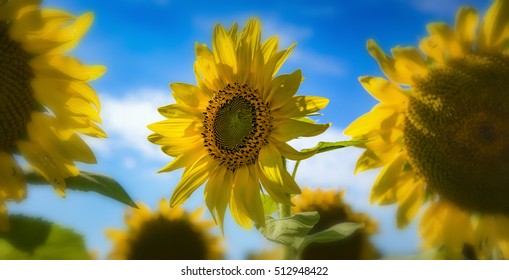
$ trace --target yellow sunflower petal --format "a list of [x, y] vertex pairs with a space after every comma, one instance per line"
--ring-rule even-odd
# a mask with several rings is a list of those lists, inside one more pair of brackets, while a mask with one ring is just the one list
[[9, 199], [19, 201], [24, 198], [26, 193], [25, 186], [25, 181], [22, 170], [17, 164], [14, 158], [9, 154], [5, 152], [0, 151], [0, 206], [2, 201]]
[[403, 170], [403, 166], [405, 162], [406, 158], [400, 155], [396, 158], [389, 164], [384, 167], [378, 176], [373, 186], [371, 191], [370, 198], [371, 203], [375, 203], [377, 201], [381, 199], [385, 196], [387, 191], [396, 191], [392, 189], [398, 180], [400, 175]]
[[191, 166], [185, 169], [180, 182], [176, 186], [171, 198], [170, 202], [170, 206], [173, 207], [179, 205], [189, 198], [192, 193], [206, 181], [209, 174], [209, 156], [205, 155], [197, 161]]
[[206, 203], [208, 208], [214, 219], [219, 226], [223, 233], [224, 214], [225, 216], [226, 209], [230, 200], [231, 190], [233, 183], [233, 173], [228, 171], [223, 167], [218, 167], [215, 171], [211, 172], [211, 174], [206, 185], [204, 194]]
[[42, 175], [48, 183], [52, 184], [61, 196], [65, 193], [65, 186], [66, 188], [65, 177], [66, 177], [64, 172], [61, 168], [61, 163], [56, 162], [54, 158], [46, 151], [38, 145], [28, 142], [24, 141], [20, 141], [16, 144], [21, 153], [28, 162], [36, 169], [38, 173]]
[[445, 23], [439, 22], [428, 24], [427, 28], [432, 38], [440, 49], [448, 56], [455, 58], [464, 55], [464, 51], [460, 43], [456, 33], [452, 30], [450, 26]]
[[286, 142], [288, 141], [302, 136], [307, 137], [319, 135], [329, 128], [331, 124], [315, 124], [307, 122], [290, 119], [280, 119], [278, 120], [274, 120], [274, 129], [271, 135], [276, 139], [282, 142]]
[[395, 60], [394, 67], [398, 73], [403, 79], [409, 81], [424, 78], [428, 73], [428, 68], [427, 64], [421, 54], [416, 48], [412, 47], [397, 47], [391, 50]]
[[329, 102], [329, 99], [321, 97], [313, 96], [294, 96], [289, 100], [281, 107], [273, 111], [274, 118], [295, 118], [304, 117], [315, 113], [321, 110], [327, 106]]
[[93, 13], [86, 13], [75, 19], [68, 14], [59, 10], [44, 10], [41, 14], [42, 19], [45, 23], [44, 27], [38, 30], [35, 34], [31, 33], [26, 34], [24, 38], [19, 38], [19, 40], [23, 42], [23, 46], [26, 51], [34, 54], [57, 53], [68, 51], [76, 46], [92, 24], [93, 18]]
[[207, 87], [213, 89], [217, 89], [221, 88], [225, 85], [220, 78], [219, 80], [219, 72], [216, 65], [215, 60], [214, 54], [210, 50], [205, 44], [196, 43], [195, 46], [196, 61], [194, 67], [195, 74], [197, 78], [198, 85], [203, 89], [201, 85], [203, 83]]
[[402, 84], [412, 84], [412, 80], [406, 77], [401, 75], [395, 67], [396, 61], [392, 58], [386, 55], [382, 50], [376, 43], [374, 40], [368, 40], [367, 45], [368, 51], [372, 57], [376, 59], [383, 71], [385, 75], [395, 82]]
[[400, 203], [398, 207], [396, 219], [398, 228], [403, 228], [407, 226], [413, 219], [421, 208], [425, 201], [424, 188], [425, 190], [425, 184], [422, 182], [418, 184], [414, 184], [413, 180], [406, 180], [408, 185], [404, 185], [400, 188], [410, 190], [404, 197], [397, 198]]
[[261, 25], [259, 20], [255, 18], [250, 18], [252, 19], [249, 19], [244, 28], [240, 34], [240, 41], [246, 44], [247, 45], [247, 49], [250, 50], [249, 54], [251, 59], [255, 56], [255, 51], [260, 47], [261, 33]]
[[233, 23], [228, 31], [228, 33], [230, 36], [233, 42], [237, 42], [238, 40], [238, 25], [235, 21], [235, 23]]
[[240, 207], [238, 204], [239, 202], [235, 199], [233, 195], [230, 198], [230, 211], [232, 216], [238, 225], [239, 224], [242, 228], [247, 229], [251, 229], [252, 227], [252, 223], [248, 216], [245, 213]]
[[188, 107], [180, 104], [172, 104], [158, 108], [159, 113], [165, 117], [168, 118], [190, 118], [188, 119], [202, 118], [203, 114], [201, 110], [193, 108]]
[[265, 219], [264, 212], [260, 196], [260, 188], [255, 169], [251, 166], [242, 168], [236, 171], [232, 191], [233, 199], [235, 199], [240, 210], [242, 211], [259, 226], [265, 226]]
[[350, 124], [344, 131], [345, 134], [354, 137], [358, 137], [369, 134], [372, 130], [381, 130], [382, 125], [383, 121], [388, 119], [396, 114], [393, 108], [387, 106], [383, 107], [377, 104], [369, 113], [363, 115]]
[[293, 178], [289, 174], [288, 172], [283, 166], [281, 155], [277, 149], [270, 144], [263, 146], [260, 152], [259, 159], [259, 164], [258, 166], [260, 170], [266, 178], [266, 179], [273, 184], [270, 186], [263, 185], [266, 187], [281, 188], [284, 192], [289, 193], [295, 194], [300, 193], [300, 189]]
[[191, 150], [187, 153], [183, 153], [175, 157], [169, 164], [162, 168], [158, 171], [159, 173], [164, 172], [169, 172], [173, 171], [177, 169], [183, 168], [187, 166], [190, 166], [198, 159], [205, 155], [205, 153], [199, 149], [195, 148]]
[[456, 23], [455, 27], [458, 35], [466, 50], [470, 50], [473, 44], [476, 39], [476, 31], [478, 24], [479, 20], [479, 16], [476, 10], [470, 7], [463, 7], [459, 9], [456, 18]]
[[270, 100], [270, 107], [274, 110], [284, 105], [291, 97], [295, 95], [300, 85], [302, 78], [302, 72], [299, 70], [297, 70], [291, 74], [282, 75], [278, 76], [272, 81], [271, 86], [270, 92], [266, 100]]
[[233, 82], [233, 74], [237, 74], [236, 46], [224, 28], [224, 27], [218, 24], [215, 28], [213, 35], [213, 42], [212, 46], [215, 59], [217, 63], [217, 67], [222, 76], [228, 81]]
[[98, 65], [94, 66], [88, 66], [84, 65], [76, 59], [72, 57], [59, 55], [43, 55], [33, 58], [30, 62], [30, 66], [34, 69], [36, 76], [41, 75], [53, 77], [59, 77], [65, 79], [75, 79], [81, 81], [91, 81], [99, 78], [106, 72], [106, 67]]
[[279, 38], [276, 36], [272, 36], [262, 43], [261, 48], [262, 52], [264, 56], [264, 60], [266, 63], [269, 59], [269, 58], [273, 56], [277, 53], [279, 45]]
[[283, 64], [292, 52], [296, 45], [294, 42], [288, 49], [280, 51], [275, 54], [271, 57], [269, 59], [266, 63], [264, 68], [265, 76], [265, 81], [270, 81], [270, 80], [279, 70]]
[[197, 86], [181, 83], [173, 83], [169, 85], [173, 91], [173, 95], [177, 103], [185, 104], [192, 108], [204, 108], [208, 102], [208, 98]]
[[293, 160], [303, 160], [308, 158], [316, 154], [316, 150], [314, 151], [304, 152], [300, 152], [296, 150], [292, 147], [284, 142], [281, 142], [275, 139], [271, 139], [271, 141], [277, 148], [280, 152], [282, 156], [288, 159]]
[[481, 51], [485, 51], [496, 50], [504, 43], [508, 40], [509, 36], [509, 5], [508, 1], [502, 0], [495, 0], [488, 10], [480, 27], [479, 32], [479, 36], [478, 49]]
[[385, 104], [400, 104], [406, 102], [407, 98], [402, 89], [398, 85], [383, 78], [369, 76], [359, 77], [360, 84], [375, 98], [381, 102]]
[[0, 9], [0, 20], [6, 21], [15, 19], [18, 14], [17, 13], [20, 9], [24, 8], [26, 9], [27, 7], [33, 10], [38, 8], [36, 7], [40, 6], [40, 4], [42, 0], [19, 0], [15, 1], [8, 1], [2, 4], [2, 5]]

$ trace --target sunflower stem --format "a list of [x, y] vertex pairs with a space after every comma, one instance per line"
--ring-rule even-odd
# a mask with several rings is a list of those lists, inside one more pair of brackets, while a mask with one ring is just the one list
[[[285, 218], [290, 217], [291, 210], [291, 206], [283, 203], [279, 203], [278, 205], [279, 211], [279, 218], [281, 219]], [[291, 260], [294, 259], [294, 253], [292, 248], [290, 245], [286, 245], [285, 247], [284, 245], [283, 259], [287, 260]], [[284, 194], [289, 198], [290, 198], [290, 194]]]
[[[278, 203], [279, 217], [281, 219], [290, 217], [291, 213], [291, 206], [283, 203]], [[283, 259], [288, 260], [296, 259], [295, 258], [295, 253], [291, 246], [287, 245], [288, 246], [284, 246], [284, 248]], [[282, 160], [284, 169], [287, 169], [286, 158], [282, 157]], [[287, 194], [284, 195], [289, 199], [291, 199], [291, 195], [287, 193]], [[292, 177], [296, 176], [292, 173]], [[295, 174], [295, 169], [294, 172]]]

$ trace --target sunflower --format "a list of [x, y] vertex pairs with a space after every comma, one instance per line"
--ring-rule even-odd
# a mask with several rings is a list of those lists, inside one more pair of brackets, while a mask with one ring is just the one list
[[196, 60], [194, 67], [197, 85], [174, 83], [170, 84], [176, 103], [160, 108], [159, 112], [168, 119], [148, 126], [156, 133], [149, 136], [149, 141], [162, 146], [163, 151], [175, 159], [160, 171], [166, 172], [185, 167], [181, 180], [176, 187], [170, 201], [172, 207], [181, 204], [198, 188], [207, 181], [204, 192], [206, 204], [221, 229], [227, 205], [238, 224], [245, 228], [252, 227], [251, 220], [260, 225], [264, 225], [264, 215], [260, 194], [262, 187], [276, 202], [292, 205], [288, 195], [300, 193], [299, 187], [286, 170], [283, 157], [292, 160], [303, 159], [311, 155], [298, 152], [285, 142], [301, 136], [315, 136], [325, 131], [330, 124], [315, 124], [306, 117], [319, 111], [328, 104], [328, 99], [314, 96], [295, 96], [303, 78], [300, 70], [288, 74], [275, 76], [278, 71], [293, 49], [294, 45], [285, 50], [278, 51], [278, 37], [274, 36], [261, 43], [261, 26], [258, 19], [250, 19], [240, 34], [236, 22], [227, 31], [219, 23], [214, 29], [212, 41], [212, 52], [205, 44], [195, 44]]
[[8, 230], [8, 223], [6, 202], [10, 200], [19, 201], [25, 197], [26, 187], [24, 176], [15, 156], [20, 155], [42, 176], [55, 187], [58, 193], [63, 194], [66, 187], [65, 178], [78, 175], [79, 171], [74, 162], [96, 163], [94, 154], [76, 132], [95, 137], [105, 137], [104, 133], [95, 123], [100, 122], [98, 96], [86, 82], [99, 78], [106, 71], [104, 66], [85, 66], [76, 59], [64, 54], [77, 44], [93, 22], [93, 15], [89, 13], [76, 17], [63, 11], [51, 9], [41, 9], [39, 0], [0, 0], [0, 186], [0, 230]]
[[284, 251], [281, 247], [277, 246], [279, 247], [273, 247], [265, 248], [261, 250], [256, 252], [252, 252], [248, 253], [246, 259], [249, 260], [283, 260], [284, 258]]
[[307, 246], [304, 250], [301, 257], [303, 259], [355, 260], [366, 259], [377, 259], [379, 256], [379, 252], [369, 240], [370, 236], [377, 232], [377, 224], [366, 214], [353, 212], [351, 207], [343, 201], [344, 191], [313, 189], [306, 188], [302, 190], [302, 194], [295, 197], [293, 201], [296, 207], [292, 208], [293, 213], [316, 211], [320, 214], [320, 220], [311, 230], [308, 234], [313, 234], [324, 230], [336, 224], [346, 222], [361, 223], [365, 226], [346, 238], [338, 241], [328, 243], [313, 243]]
[[203, 212], [201, 208], [189, 213], [181, 207], [170, 208], [167, 201], [162, 199], [159, 204], [159, 210], [152, 212], [144, 203], [138, 203], [138, 209], [129, 208], [126, 213], [125, 222], [128, 227], [126, 231], [111, 229], [106, 232], [107, 236], [113, 243], [113, 247], [109, 255], [109, 259], [150, 260], [208, 260], [223, 259], [223, 249], [221, 239], [209, 231], [215, 226], [213, 221], [204, 220], [200, 218]]
[[354, 138], [362, 138], [372, 140], [362, 145], [366, 149], [357, 162], [356, 171], [360, 171], [383, 167], [372, 188], [371, 201], [381, 204], [398, 204], [397, 223], [399, 227], [404, 227], [414, 218], [421, 208], [427, 207], [420, 224], [420, 231], [426, 247], [439, 248], [445, 258], [461, 258], [470, 256], [477, 258], [509, 257], [506, 247], [509, 240], [509, 148], [509, 89], [507, 85], [509, 74], [509, 1], [496, 0], [489, 9], [479, 25], [479, 15], [473, 7], [463, 7], [458, 10], [454, 28], [442, 22], [428, 24], [429, 35], [420, 42], [420, 51], [413, 47], [397, 47], [391, 50], [393, 57], [387, 56], [373, 40], [368, 41], [368, 51], [378, 62], [388, 80], [378, 77], [361, 77], [360, 81], [364, 88], [380, 102], [368, 113], [354, 121], [345, 132]]

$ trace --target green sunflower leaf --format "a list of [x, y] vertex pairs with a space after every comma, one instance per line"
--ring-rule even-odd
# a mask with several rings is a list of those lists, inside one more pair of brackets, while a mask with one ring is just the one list
[[286, 218], [280, 219], [275, 219], [269, 216], [266, 217], [265, 223], [265, 227], [260, 228], [261, 233], [269, 240], [287, 246], [291, 246], [295, 248], [299, 248], [299, 246], [313, 226], [319, 221], [319, 216], [318, 212], [302, 212]]
[[351, 140], [349, 141], [325, 142], [320, 141], [315, 147], [301, 150], [302, 153], [308, 153], [306, 152], [316, 151], [316, 155], [317, 154], [334, 150], [351, 146], [356, 146], [367, 142], [370, 140]]
[[29, 217], [18, 215], [10, 215], [10, 231], [0, 233], [0, 259], [23, 260], [35, 260], [48, 259], [52, 260], [73, 259], [91, 259], [90, 255], [87, 251], [83, 237], [71, 230], [38, 218]]
[[[87, 192], [91, 191], [113, 199], [132, 207], [137, 208], [137, 206], [128, 194], [119, 183], [112, 178], [101, 174], [83, 171], [82, 170], [78, 176], [66, 178], [67, 189]], [[49, 183], [40, 175], [34, 171], [25, 171], [25, 177], [28, 184], [37, 185], [46, 185]]]
[[297, 257], [299, 260], [303, 251], [309, 244], [314, 243], [327, 243], [336, 241], [341, 240], [349, 236], [359, 229], [364, 227], [364, 224], [360, 223], [354, 223], [347, 222], [334, 225], [324, 230], [304, 237], [304, 238], [297, 248]]

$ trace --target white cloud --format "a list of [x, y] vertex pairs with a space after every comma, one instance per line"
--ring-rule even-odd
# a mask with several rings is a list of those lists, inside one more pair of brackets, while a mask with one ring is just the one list
[[283, 49], [289, 46], [296, 41], [297, 43], [305, 41], [313, 36], [313, 31], [310, 27], [304, 26], [300, 26], [281, 21], [278, 17], [268, 17], [263, 19], [262, 23], [263, 25], [263, 34], [268, 37], [273, 36], [278, 36], [279, 38], [280, 45]]
[[332, 55], [323, 54], [308, 50], [303, 50], [297, 48], [292, 54], [288, 60], [294, 62], [307, 71], [314, 72], [318, 74], [328, 75], [335, 77], [342, 76], [346, 73], [346, 69], [344, 64], [336, 57]]
[[149, 158], [169, 160], [160, 150], [159, 147], [149, 142], [146, 137], [152, 132], [146, 126], [152, 123], [164, 119], [158, 112], [157, 108], [175, 102], [170, 93], [170, 89], [166, 90], [152, 89], [141, 89], [118, 97], [106, 94], [101, 95], [101, 102], [102, 106], [101, 115], [103, 122], [101, 126], [106, 132], [110, 138], [88, 141], [94, 149], [107, 155], [119, 150], [120, 149], [125, 149], [137, 152], [142, 156]]

